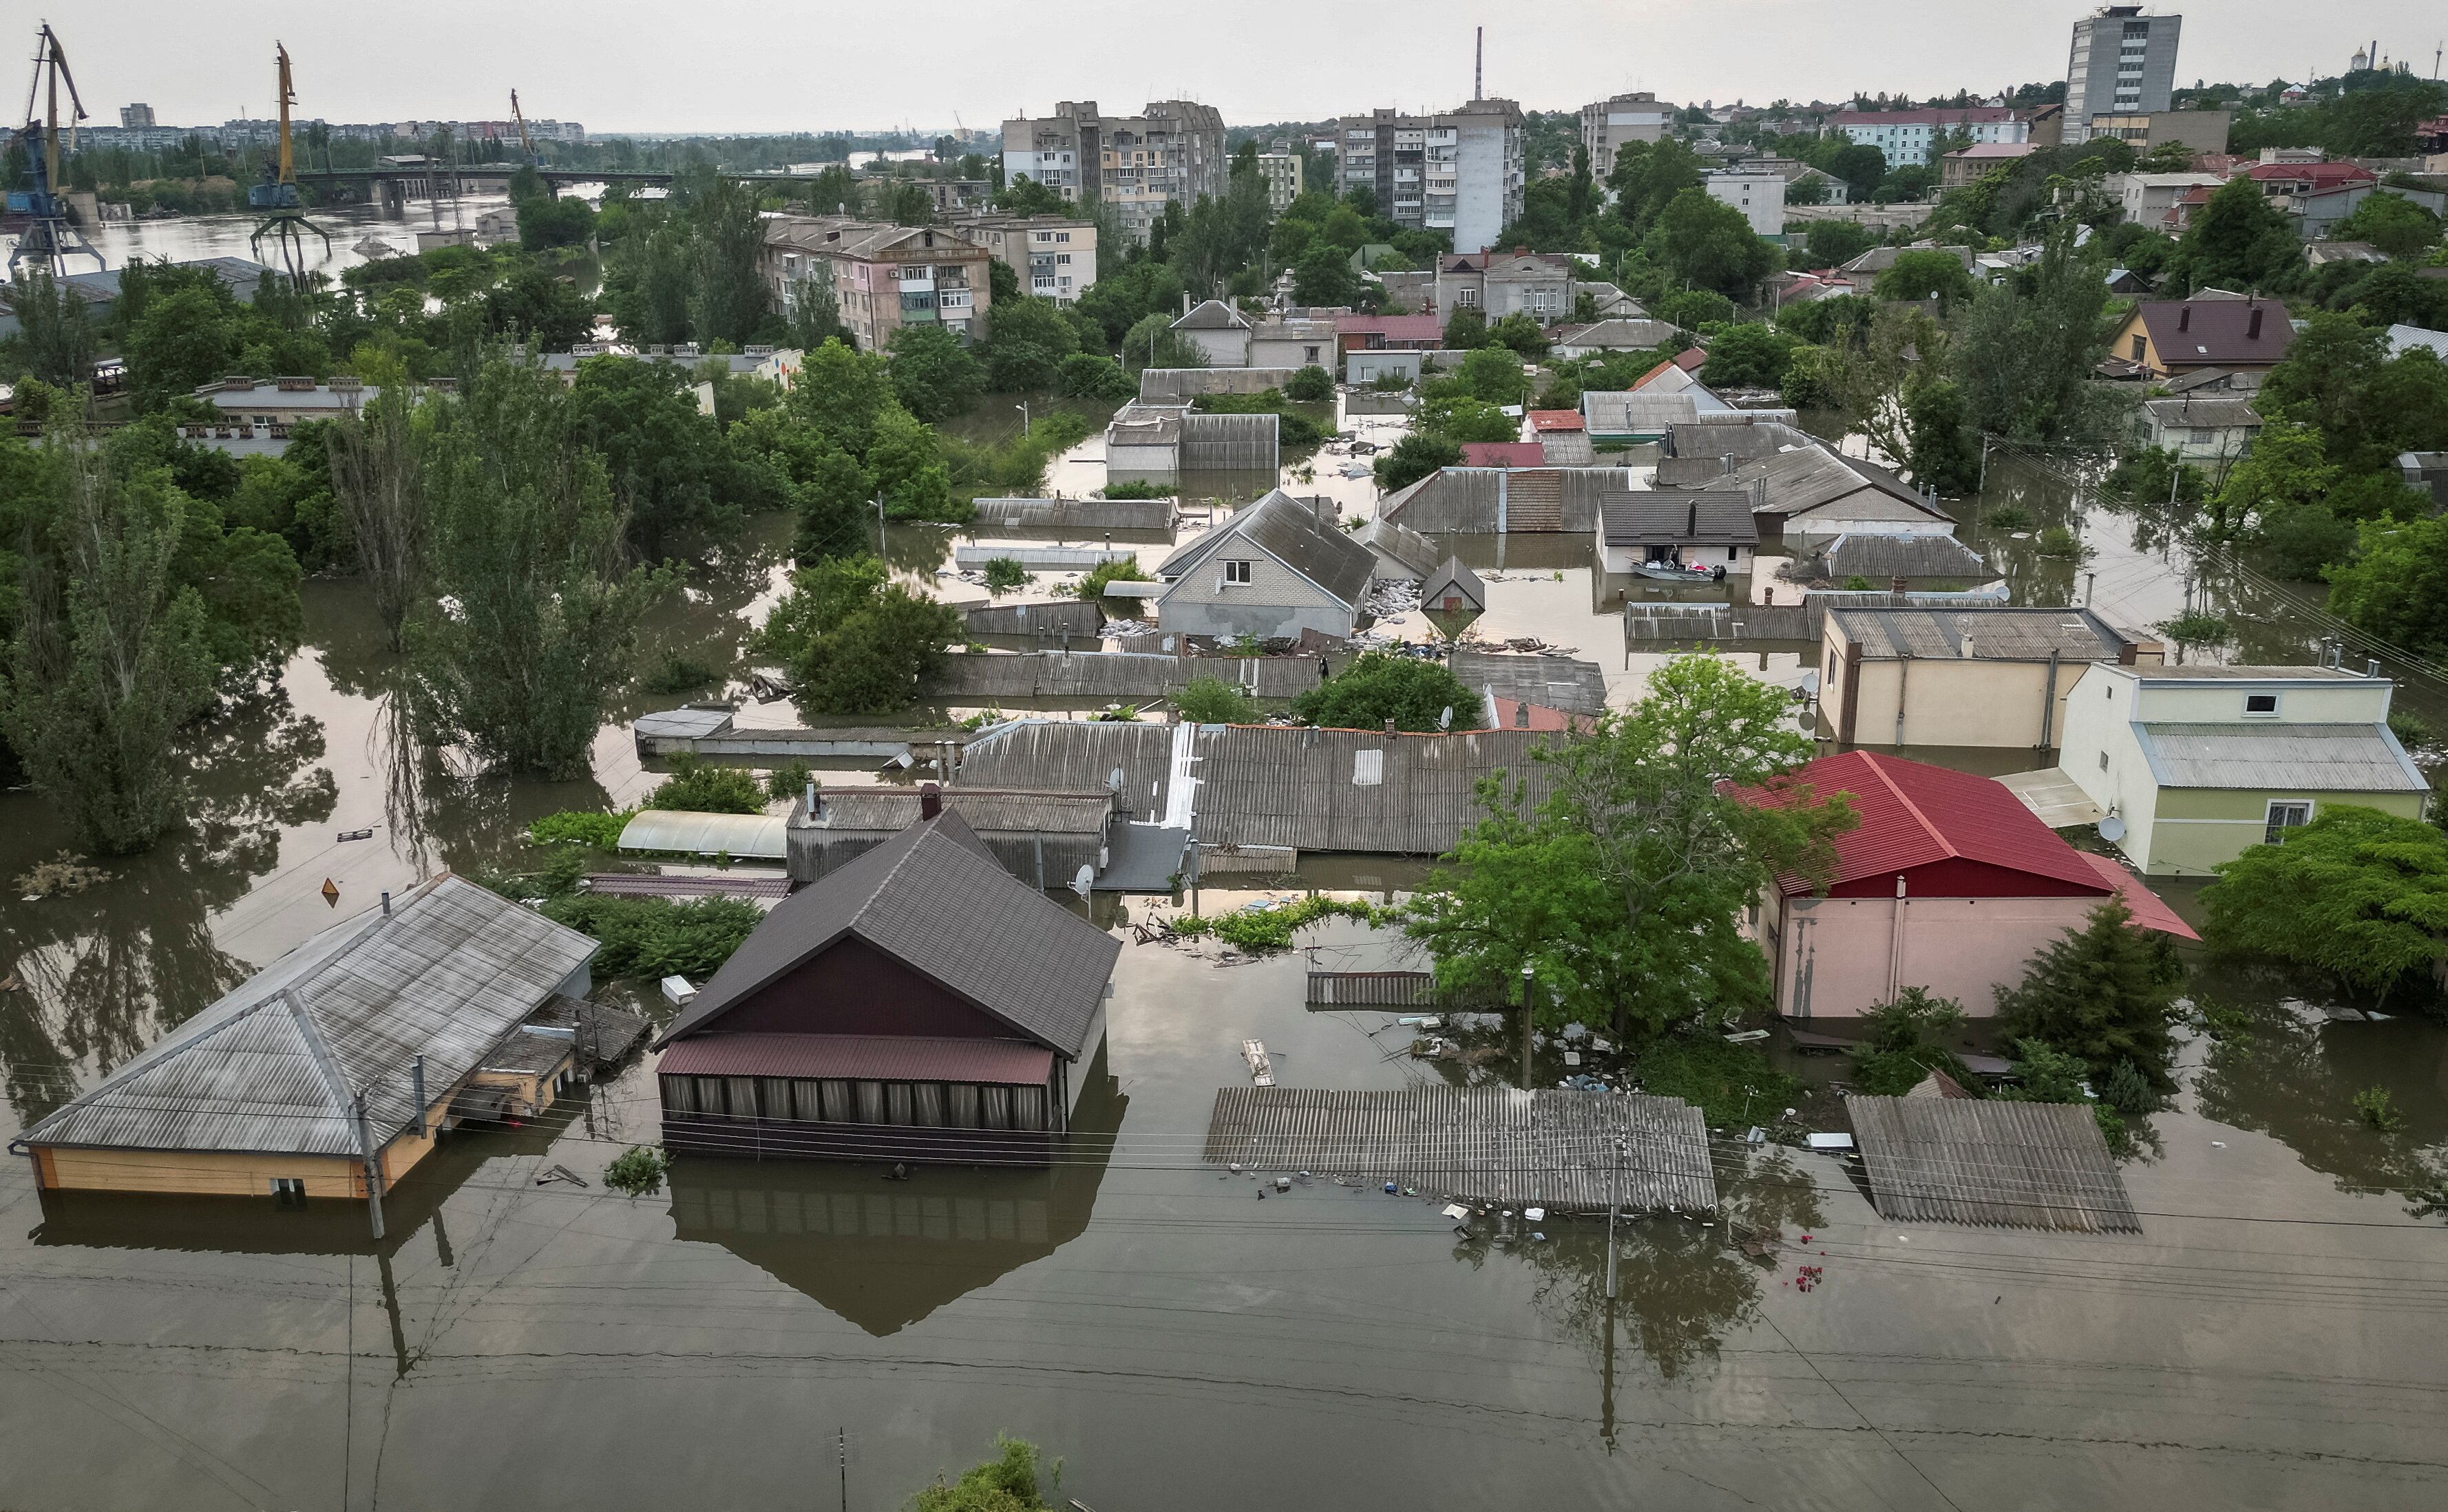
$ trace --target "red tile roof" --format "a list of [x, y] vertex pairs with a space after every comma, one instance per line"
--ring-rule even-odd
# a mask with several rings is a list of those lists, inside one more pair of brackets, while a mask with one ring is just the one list
[[1463, 444], [1463, 465], [1474, 467], [1540, 467], [1545, 464], [1544, 448], [1538, 443], [1472, 443]]
[[2361, 182], [2378, 182], [2379, 176], [2375, 171], [2351, 162], [2322, 161], [2307, 163], [2286, 162], [2257, 163], [2247, 171], [2247, 176], [2265, 183], [2273, 181], [2304, 184], [2314, 193]]
[[[1779, 795], [1806, 785], [1821, 798], [1841, 792], [1849, 795], [1860, 823], [1835, 840], [1837, 865], [1826, 883], [1829, 892], [1867, 896], [1890, 894], [1895, 875], [1949, 862], [1975, 862], [1975, 868], [1949, 868], [1951, 887], [1938, 896], [2014, 897], [2107, 894], [2113, 886], [2004, 786], [1993, 780], [1875, 752], [1858, 750], [1813, 760], [1766, 789], [1738, 793], [1745, 801], [1765, 804], [1782, 801]], [[1799, 878], [1785, 883], [1788, 894], [1809, 890]], [[1994, 869], [2012, 877], [1980, 876], [1979, 869]]]
[[1052, 1050], [1016, 1040], [911, 1036], [710, 1032], [674, 1043], [662, 1052], [657, 1070], [669, 1074], [742, 1075], [891, 1081], [937, 1081], [1042, 1086], [1051, 1079]]
[[1577, 410], [1532, 409], [1526, 413], [1535, 431], [1576, 431], [1586, 429], [1583, 418]]
[[1443, 327], [1436, 316], [1421, 314], [1390, 315], [1368, 315], [1348, 314], [1335, 317], [1336, 328], [1339, 334], [1380, 333], [1391, 340], [1442, 339]]

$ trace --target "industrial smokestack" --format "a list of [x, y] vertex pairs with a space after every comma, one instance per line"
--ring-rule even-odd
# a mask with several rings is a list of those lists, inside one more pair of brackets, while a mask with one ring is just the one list
[[920, 784], [922, 821], [937, 819], [942, 812], [941, 790], [937, 784], [930, 782]]
[[1484, 99], [1483, 88], [1483, 25], [1475, 28], [1475, 49], [1473, 101]]

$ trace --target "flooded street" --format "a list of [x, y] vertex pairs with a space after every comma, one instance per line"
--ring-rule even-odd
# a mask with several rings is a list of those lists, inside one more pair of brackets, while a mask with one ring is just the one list
[[[524, 1129], [454, 1134], [389, 1198], [390, 1238], [369, 1242], [362, 1206], [37, 1194], [26, 1161], [0, 1162], [0, 1409], [21, 1449], [0, 1460], [0, 1504], [29, 1508], [771, 1505], [889, 1509], [1007, 1429], [1067, 1460], [1062, 1491], [1098, 1509], [1401, 1505], [2433, 1507], [2448, 1493], [2439, 1297], [2448, 1294], [2448, 1225], [2413, 1195], [2448, 1170], [2448, 1029], [2426, 1017], [2333, 1020], [2301, 982], [2195, 959], [2193, 991], [2250, 1027], [2187, 1047], [2179, 1097], [2123, 1172], [2143, 1234], [2082, 1236], [1883, 1222], [1839, 1158], [1717, 1141], [1721, 1214], [1631, 1222], [1610, 1309], [1602, 1223], [1453, 1223], [1437, 1194], [1386, 1196], [1365, 1172], [1325, 1173], [1273, 1196], [1200, 1158], [1216, 1089], [1247, 1083], [1240, 1042], [1261, 1037], [1285, 1087], [1394, 1088], [1460, 1069], [1410, 1059], [1390, 1013], [1308, 1011], [1303, 972], [1407, 965], [1397, 938], [1337, 920], [1272, 960], [1127, 942], [1114, 978], [1109, 1055], [1059, 1162], [1043, 1173], [928, 1169], [896, 1184], [868, 1166], [684, 1160], [652, 1199], [607, 1193], [603, 1166], [660, 1132], [650, 1057]], [[0, 902], [0, 1038], [11, 1134], [312, 932], [430, 871], [516, 864], [525, 821], [554, 809], [631, 804], [647, 787], [625, 721], [689, 695], [634, 691], [599, 732], [591, 779], [563, 785], [457, 776], [398, 744], [380, 697], [389, 670], [365, 596], [346, 582], [307, 585], [307, 637], [277, 694], [211, 726], [197, 751], [190, 825], [81, 895]], [[2206, 601], [2239, 631], [2222, 659], [2310, 660], [2324, 630], [2294, 594], [2194, 559], [2149, 522], [2085, 502], [2050, 473], [1993, 460], [1988, 498], [2077, 529], [2093, 557], [2077, 565], [1960, 515], [2026, 604], [2080, 601], [2137, 629]], [[1482, 639], [1534, 635], [1605, 668], [1612, 703], [1629, 702], [1662, 654], [1625, 652], [1616, 594], [1579, 538], [1456, 537], [1491, 586]], [[737, 674], [747, 633], [781, 585], [789, 522], [770, 518], [648, 626], [648, 661], [680, 651]], [[1425, 875], [1419, 860], [1311, 855], [1291, 885], [1388, 899]], [[13, 878], [68, 842], [41, 800], [0, 794], [0, 865]], [[984, 593], [937, 575], [966, 532], [895, 524], [885, 547], [897, 575], [965, 601]], [[1366, 514], [1374, 489], [1322, 455], [1308, 484]], [[1798, 682], [1816, 651], [1786, 646], [1738, 658], [1769, 681]], [[2357, 1120], [2352, 1096], [2386, 1086], [2405, 1124], [2382, 1134]], [[2409, 681], [2400, 698], [2448, 724], [2441, 689]], [[1979, 769], [2020, 753], [1927, 753]], [[2198, 922], [2198, 886], [2172, 884], [2168, 899]], [[1095, 487], [1085, 450], [1054, 471]], [[1117, 926], [1126, 909], [1100, 894], [1091, 917]], [[1210, 914], [1257, 896], [1205, 890]], [[590, 1183], [535, 1183], [557, 1164]], [[1177, 905], [1132, 898], [1131, 919]]]

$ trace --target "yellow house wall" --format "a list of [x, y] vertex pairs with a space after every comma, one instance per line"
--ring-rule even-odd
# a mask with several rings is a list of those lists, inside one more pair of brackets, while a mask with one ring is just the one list
[[2426, 795], [2416, 793], [2329, 792], [2287, 790], [2230, 790], [2163, 788], [2159, 791], [2144, 870], [2151, 875], [2207, 876], [2217, 863], [2233, 859], [2265, 840], [2267, 805], [2272, 801], [2311, 801], [2316, 818], [2333, 804], [2353, 804], [2408, 818], [2421, 818]]
[[[191, 1195], [270, 1196], [274, 1179], [303, 1180], [308, 1197], [364, 1198], [359, 1161], [335, 1156], [210, 1151], [111, 1149], [36, 1145], [38, 1174], [43, 1185], [55, 1190], [101, 1190]], [[420, 1139], [411, 1129], [390, 1142], [377, 1154], [386, 1191], [430, 1152], [450, 1094], [447, 1092], [429, 1106], [426, 1136]]]

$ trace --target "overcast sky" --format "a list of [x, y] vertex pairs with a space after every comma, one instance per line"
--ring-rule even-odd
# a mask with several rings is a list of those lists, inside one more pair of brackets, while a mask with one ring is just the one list
[[[1056, 99], [1092, 99], [1116, 111], [1176, 96], [1214, 104], [1233, 124], [1325, 118], [1381, 105], [1436, 109], [1469, 96], [1474, 26], [1487, 26], [1485, 91], [1540, 109], [1569, 108], [1620, 89], [1647, 89], [1678, 102], [1839, 99], [1858, 90], [1931, 94], [2062, 78], [2077, 5], [1983, 0], [1232, 0], [1195, 6], [1159, 0], [934, 0], [900, 5], [816, 0], [425, 0], [377, 9], [354, 0], [288, 7], [232, 6], [184, 0], [49, 5], [93, 121], [115, 124], [118, 104], [144, 100], [168, 125], [269, 113], [276, 36], [296, 60], [300, 115], [338, 122], [505, 118], [512, 86], [531, 117], [581, 120], [591, 131], [772, 131], [990, 125], [1016, 112], [1044, 113]], [[2429, 76], [2448, 9], [2409, 0], [2200, 0], [2185, 6], [2179, 80], [2300, 78], [2339, 72], [2369, 38]], [[23, 0], [7, 0], [8, 26], [30, 33], [38, 12]]]

